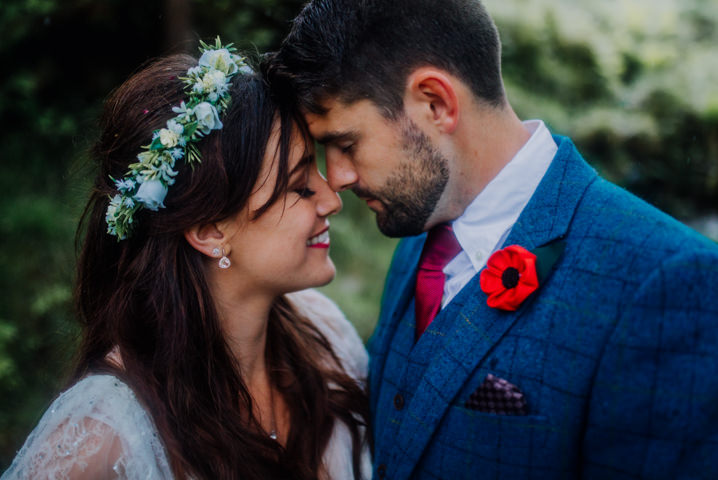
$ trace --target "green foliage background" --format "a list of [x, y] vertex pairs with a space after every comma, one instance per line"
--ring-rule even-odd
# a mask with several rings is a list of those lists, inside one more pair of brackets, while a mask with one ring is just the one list
[[[218, 34], [246, 49], [263, 51], [276, 48], [303, 2], [296, 0], [151, 0], [4, 0], [0, 9], [0, 140], [0, 293], [0, 472], [4, 469], [62, 383], [77, 334], [72, 309], [72, 282], [75, 257], [73, 234], [94, 170], [84, 154], [97, 133], [96, 120], [103, 97], [149, 58], [177, 50], [193, 51], [198, 38], [211, 39]], [[497, 22], [504, 46], [504, 70], [509, 98], [522, 118], [544, 118], [554, 132], [570, 135], [590, 162], [604, 175], [710, 235], [718, 236], [718, 4], [714, 0], [485, 0]], [[337, 280], [325, 288], [367, 339], [375, 323], [383, 279], [395, 242], [378, 234], [372, 215], [354, 197], [344, 195], [344, 213], [333, 219], [333, 256], [338, 266]]]

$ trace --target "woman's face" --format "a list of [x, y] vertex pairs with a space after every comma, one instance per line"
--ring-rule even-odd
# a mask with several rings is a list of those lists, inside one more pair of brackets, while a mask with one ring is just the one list
[[328, 216], [339, 212], [342, 206], [341, 201], [318, 170], [314, 155], [314, 144], [308, 144], [296, 130], [292, 138], [288, 167], [290, 174], [287, 192], [256, 219], [252, 219], [252, 213], [264, 205], [273, 193], [277, 177], [278, 143], [279, 129], [275, 128], [267, 146], [261, 174], [247, 205], [233, 220], [236, 231], [229, 239], [231, 266], [226, 272], [232, 273], [240, 284], [245, 288], [275, 295], [326, 284], [335, 276], [335, 268], [329, 256], [329, 227]]

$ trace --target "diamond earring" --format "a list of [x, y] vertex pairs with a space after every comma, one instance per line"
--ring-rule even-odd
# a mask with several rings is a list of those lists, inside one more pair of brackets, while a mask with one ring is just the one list
[[231, 266], [231, 262], [229, 259], [226, 255], [224, 249], [222, 249], [221, 252], [222, 257], [220, 259], [218, 264], [220, 269], [226, 269], [230, 267]]

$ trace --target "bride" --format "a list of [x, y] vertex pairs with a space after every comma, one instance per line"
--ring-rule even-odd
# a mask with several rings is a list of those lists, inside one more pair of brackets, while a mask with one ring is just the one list
[[364, 389], [367, 355], [356, 332], [330, 300], [309, 288], [331, 281], [336, 271], [329, 257], [329, 216], [341, 210], [341, 202], [320, 174], [301, 117], [273, 101], [260, 74], [254, 73], [230, 47], [223, 47], [217, 39], [216, 45], [203, 45], [201, 59], [175, 55], [155, 61], [122, 84], [105, 103], [101, 135], [92, 152], [100, 168], [78, 232], [84, 236], [78, 267], [76, 295], [83, 335], [71, 386], [53, 402], [2, 478], [64, 478], [349, 479], [369, 476], [369, 457], [364, 428], [368, 408]]

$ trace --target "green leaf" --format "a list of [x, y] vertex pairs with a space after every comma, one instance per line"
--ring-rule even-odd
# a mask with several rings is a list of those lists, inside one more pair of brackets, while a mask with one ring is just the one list
[[163, 144], [162, 144], [159, 135], [158, 137], [154, 139], [150, 145], [149, 149], [152, 150], [159, 150], [164, 148]]
[[185, 125], [183, 134], [184, 136], [189, 138], [193, 137], [194, 134], [198, 127], [198, 123], [196, 120]]

